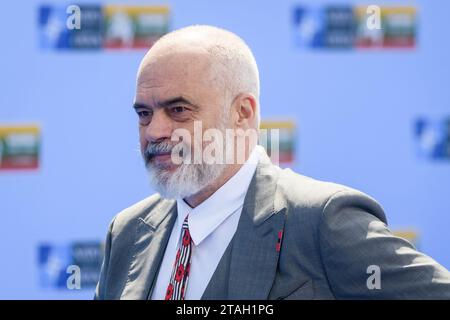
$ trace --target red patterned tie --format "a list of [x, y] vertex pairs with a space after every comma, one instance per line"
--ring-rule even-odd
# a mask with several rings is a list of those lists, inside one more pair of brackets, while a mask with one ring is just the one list
[[185, 296], [185, 291], [189, 277], [190, 266], [191, 262], [192, 244], [192, 240], [189, 232], [188, 225], [188, 216], [185, 217], [182, 228], [182, 240], [179, 248], [178, 248], [171, 277], [166, 293], [165, 300], [184, 300]]

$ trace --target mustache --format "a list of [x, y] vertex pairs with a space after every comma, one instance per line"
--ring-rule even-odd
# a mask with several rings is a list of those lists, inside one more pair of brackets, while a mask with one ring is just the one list
[[165, 141], [154, 143], [148, 144], [143, 154], [144, 162], [146, 167], [150, 166], [151, 162], [155, 156], [162, 155], [171, 155], [173, 161], [178, 162], [182, 160], [185, 154], [190, 154], [189, 150], [184, 150], [184, 148], [187, 148], [187, 145], [178, 143], [173, 143]]
[[173, 148], [174, 148], [174, 145], [168, 142], [160, 142], [156, 143], [149, 143], [144, 153], [144, 157], [149, 160], [155, 156], [158, 155], [171, 153]]

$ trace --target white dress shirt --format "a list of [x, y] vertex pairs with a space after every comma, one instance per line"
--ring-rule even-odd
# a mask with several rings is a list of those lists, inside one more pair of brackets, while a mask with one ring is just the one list
[[207, 199], [196, 207], [192, 208], [182, 199], [177, 199], [177, 219], [172, 230], [151, 298], [153, 300], [163, 300], [168, 286], [180, 239], [184, 218], [189, 214], [188, 224], [193, 243], [190, 272], [185, 294], [185, 300], [199, 300], [203, 294], [219, 262], [236, 231], [243, 206], [245, 195], [256, 169], [256, 165], [259, 159], [259, 148], [257, 145], [251, 153], [249, 158], [234, 176], [229, 179], [226, 183]]

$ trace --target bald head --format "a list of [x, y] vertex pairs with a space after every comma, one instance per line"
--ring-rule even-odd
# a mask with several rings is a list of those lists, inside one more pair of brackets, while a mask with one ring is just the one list
[[180, 74], [177, 76], [183, 76], [183, 72], [197, 72], [199, 77], [205, 78], [205, 90], [209, 90], [213, 86], [222, 96], [225, 111], [227, 111], [226, 107], [230, 105], [235, 97], [242, 93], [247, 93], [253, 96], [257, 105], [255, 109], [255, 127], [259, 126], [259, 73], [255, 59], [250, 49], [240, 37], [226, 30], [211, 26], [195, 25], [176, 30], [167, 34], [159, 39], [146, 54], [139, 67], [137, 82], [138, 86], [148, 79], [148, 75], [145, 74], [149, 67], [160, 61], [169, 59], [179, 63]]

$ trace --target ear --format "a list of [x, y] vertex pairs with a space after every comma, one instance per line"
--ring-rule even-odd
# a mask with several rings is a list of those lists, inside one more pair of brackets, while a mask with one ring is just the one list
[[241, 128], [246, 128], [253, 127], [256, 122], [257, 103], [255, 98], [252, 94], [242, 93], [237, 96], [235, 100], [235, 105], [234, 103], [236, 117], [235, 122], [236, 127]]

